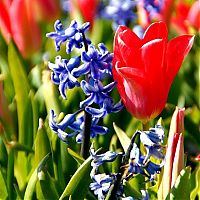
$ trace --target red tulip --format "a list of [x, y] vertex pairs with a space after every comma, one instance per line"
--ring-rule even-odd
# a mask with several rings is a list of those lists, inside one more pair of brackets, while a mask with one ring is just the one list
[[6, 5], [2, 0], [0, 0], [0, 11], [1, 9], [0, 16], [0, 29], [7, 43], [8, 42], [9, 42], [11, 38], [11, 27], [9, 15], [7, 6]]
[[71, 0], [71, 6], [72, 14], [75, 10], [80, 12], [84, 20], [85, 21], [90, 22], [92, 26], [92, 24], [93, 24], [97, 9], [99, 1], [100, 0]]
[[[195, 30], [200, 31], [200, 5], [199, 1], [195, 1], [191, 4], [190, 5], [187, 1], [179, 0], [175, 5], [175, 1], [171, 0], [165, 0], [163, 8], [161, 12], [160, 18], [173, 28], [177, 32], [181, 34], [186, 34], [191, 32], [191, 26], [193, 29], [197, 29]], [[173, 11], [174, 9], [174, 13]]]
[[187, 19], [194, 28], [196, 28], [200, 33], [200, 3], [199, 1], [195, 1], [192, 5], [187, 16]]
[[194, 37], [193, 35], [185, 35], [177, 37], [168, 42], [167, 41], [168, 34], [165, 23], [161, 22], [156, 22], [149, 26], [141, 40], [133, 31], [124, 26], [119, 26], [116, 32], [114, 40], [114, 47], [113, 70], [114, 79], [117, 81], [117, 87], [124, 104], [130, 113], [144, 122], [156, 117], [163, 109], [167, 100], [169, 90], [173, 80], [175, 77], [185, 57], [191, 49], [193, 43]]
[[0, 29], [7, 43], [9, 42], [11, 38], [12, 38], [20, 51], [24, 57], [26, 57], [30, 55], [35, 51], [39, 49], [41, 42], [41, 36], [40, 32], [39, 27], [36, 22], [34, 11], [32, 7], [31, 1], [26, 0], [22, 0], [4, 1], [0, 0]]
[[35, 3], [35, 7], [36, 11], [35, 11], [37, 14], [37, 18], [38, 16], [39, 20], [46, 21], [53, 21], [59, 18], [60, 12], [61, 11], [60, 7], [59, 0], [34, 0], [33, 3]]

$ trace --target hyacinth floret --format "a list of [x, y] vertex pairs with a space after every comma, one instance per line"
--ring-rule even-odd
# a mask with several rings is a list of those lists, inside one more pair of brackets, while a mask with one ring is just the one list
[[[66, 44], [66, 51], [69, 55], [75, 46], [77, 48], [82, 48], [84, 44], [84, 35], [88, 30], [90, 25], [89, 22], [84, 23], [84, 24], [79, 27], [78, 26], [78, 22], [77, 24], [76, 20], [72, 20], [72, 21], [68, 28], [64, 29], [62, 24], [60, 20], [57, 20], [54, 25], [55, 30], [56, 32], [47, 33], [46, 36], [55, 40], [56, 51], [59, 51], [60, 49], [61, 44], [67, 41], [68, 41]], [[88, 39], [86, 39], [88, 43], [90, 43], [92, 42]]]
[[111, 72], [111, 68], [112, 56], [103, 43], [101, 43], [98, 45], [99, 49], [98, 51], [95, 46], [92, 44], [91, 43], [88, 47], [88, 51], [86, 53], [85, 51], [83, 52], [82, 53], [81, 59], [83, 63], [80, 67], [73, 70], [72, 72], [75, 76], [79, 76], [84, 75], [90, 73], [92, 78], [95, 80], [100, 80], [100, 79], [102, 75], [103, 74], [107, 72], [109, 75]]
[[52, 70], [51, 77], [51, 78], [54, 83], [54, 84], [59, 85], [59, 90], [61, 95], [65, 100], [66, 98], [66, 89], [71, 89], [75, 87], [79, 87], [80, 85], [80, 84], [77, 79], [78, 78], [71, 73], [72, 70], [80, 65], [80, 57], [74, 57], [69, 60], [69, 61], [65, 59], [62, 59], [61, 56], [57, 56], [55, 59], [55, 63], [51, 63], [51, 62], [48, 63], [48, 67]]
[[164, 1], [162, 0], [157, 1], [159, 0], [144, 0], [143, 3], [145, 5], [143, 5], [145, 9], [146, 9], [150, 16], [151, 17], [152, 17], [156, 14], [160, 12], [163, 6]]
[[95, 108], [87, 106], [85, 109], [88, 113], [90, 113], [93, 117], [100, 118], [104, 118], [107, 114], [119, 112], [124, 106], [121, 101], [121, 99], [118, 103], [114, 104], [112, 99], [111, 98], [107, 98], [103, 101], [102, 105], [103, 106], [99, 108]]
[[116, 84], [117, 83], [113, 82], [105, 86], [103, 86], [102, 82], [98, 80], [92, 80], [91, 78], [89, 82], [88, 82], [84, 80], [81, 81], [81, 87], [86, 95], [88, 96], [88, 98], [81, 102], [80, 105], [81, 108], [85, 106], [86, 105], [90, 105], [94, 103], [98, 104], [99, 105], [103, 105], [104, 100], [108, 98], [112, 98], [107, 94], [112, 91]]
[[134, 9], [136, 6], [136, 1], [132, 0], [123, 0], [125, 1], [117, 0], [110, 0], [108, 5], [104, 8], [102, 12], [102, 16], [113, 21], [113, 29], [115, 30], [118, 26], [119, 25], [128, 25], [128, 23], [134, 21], [136, 18], [136, 14], [134, 13]]
[[115, 175], [98, 174], [91, 177], [93, 181], [94, 182], [90, 184], [90, 189], [93, 190], [94, 190], [94, 194], [97, 195], [99, 200], [105, 200], [104, 195], [107, 194], [111, 186], [114, 182], [116, 178]]
[[97, 151], [96, 153], [93, 147], [91, 148], [90, 149], [90, 153], [92, 157], [93, 161], [91, 162], [91, 166], [96, 169], [101, 165], [106, 162], [111, 162], [115, 160], [118, 155], [118, 153], [112, 151], [108, 151], [102, 154], [97, 154]]
[[[73, 137], [76, 136], [76, 142], [78, 143], [82, 143], [84, 127], [84, 115], [81, 111], [83, 110], [80, 110], [73, 114], [67, 114], [58, 124], [56, 120], [55, 121], [56, 116], [53, 110], [51, 110], [50, 115], [49, 125], [52, 130], [56, 133], [61, 140], [67, 143], [68, 143], [68, 139]], [[92, 118], [91, 129], [90, 133], [90, 137], [93, 138], [97, 136], [98, 135], [103, 135], [108, 133], [108, 128], [105, 128], [107, 127], [97, 125], [99, 119], [95, 118]], [[69, 133], [66, 132], [66, 129], [69, 129]]]

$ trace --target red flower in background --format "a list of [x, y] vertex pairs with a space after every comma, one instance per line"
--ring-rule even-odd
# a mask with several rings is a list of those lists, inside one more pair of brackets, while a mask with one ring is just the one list
[[[29, 56], [40, 48], [41, 42], [41, 35], [39, 26], [37, 22], [38, 18], [45, 20], [46, 19], [53, 19], [58, 15], [59, 11], [57, 4], [57, 0], [36, 0], [32, 1], [28, 0], [0, 0], [0, 30], [7, 43], [12, 39], [13, 39], [18, 48], [24, 57], [28, 57]], [[37, 12], [36, 10], [37, 7]]]
[[75, 11], [76, 11], [80, 12], [83, 17], [84, 21], [90, 22], [91, 26], [93, 25], [94, 20], [96, 13], [99, 2], [99, 0], [71, 0], [71, 6], [72, 16]]
[[[160, 18], [164, 21], [180, 34], [186, 34], [190, 32], [190, 29], [191, 27], [197, 30], [198, 31], [200, 31], [200, 4], [198, 0], [193, 2], [189, 4], [187, 1], [181, 0], [180, 0], [176, 3], [172, 0], [166, 0], [164, 3], [163, 9], [162, 9]], [[174, 9], [174, 14], [173, 12]]]
[[60, 7], [60, 3], [59, 0], [35, 0], [33, 1], [36, 11], [35, 11], [37, 14], [37, 18], [38, 16], [39, 20], [46, 21], [53, 21], [57, 19], [58, 19], [61, 11]]
[[124, 26], [119, 26], [116, 32], [114, 40], [114, 47], [113, 70], [114, 79], [117, 81], [117, 87], [124, 104], [130, 113], [139, 119], [145, 122], [146, 121], [156, 117], [163, 109], [167, 100], [169, 90], [173, 80], [177, 73], [183, 61], [183, 60], [190, 50], [193, 44], [194, 36], [190, 35], [185, 35], [177, 37], [168, 42], [167, 39], [168, 35], [165, 23], [161, 22], [151, 24], [144, 34], [143, 38], [141, 39], [131, 30]]

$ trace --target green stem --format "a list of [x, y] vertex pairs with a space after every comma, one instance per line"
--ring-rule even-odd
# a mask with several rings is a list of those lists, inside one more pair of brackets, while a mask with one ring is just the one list
[[123, 158], [122, 157], [122, 162], [119, 169], [119, 173], [117, 174], [117, 178], [115, 182], [112, 187], [111, 187], [109, 192], [107, 196], [106, 195], [106, 200], [114, 200], [116, 199], [116, 195], [117, 191], [119, 188], [119, 187], [126, 175], [126, 171], [127, 171], [125, 166], [129, 163], [130, 153], [133, 147], [134, 142], [136, 137], [138, 133], [139, 132], [135, 132], [131, 139], [130, 145], [129, 146]]

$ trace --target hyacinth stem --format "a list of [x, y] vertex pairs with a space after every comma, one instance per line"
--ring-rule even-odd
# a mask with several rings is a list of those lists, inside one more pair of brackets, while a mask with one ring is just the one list
[[137, 130], [132, 137], [131, 140], [130, 144], [123, 158], [122, 157], [122, 162], [119, 169], [119, 173], [117, 175], [115, 183], [112, 185], [109, 191], [107, 197], [106, 195], [106, 200], [114, 200], [116, 199], [116, 195], [120, 185], [121, 184], [123, 180], [126, 175], [127, 169], [126, 165], [129, 163], [130, 153], [133, 147], [134, 142], [136, 137], [138, 133]]
[[84, 114], [85, 120], [84, 125], [83, 140], [81, 148], [81, 156], [86, 159], [87, 158], [89, 154], [90, 142], [90, 132], [91, 126], [92, 116], [88, 113], [85, 110]]
[[[87, 158], [89, 154], [90, 142], [90, 131], [91, 127], [92, 117], [90, 114], [85, 111], [84, 114], [84, 119], [85, 119], [84, 123], [83, 140], [82, 139], [81, 153], [80, 153], [82, 157], [86, 159]], [[83, 37], [83, 41], [85, 50], [87, 53], [88, 49], [88, 46], [87, 41], [85, 35], [82, 31], [80, 31]], [[87, 76], [86, 77], [87, 79]]]

